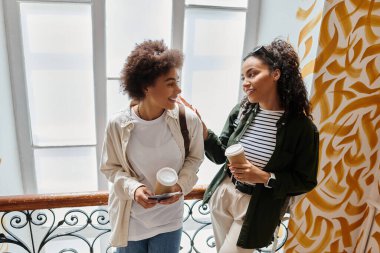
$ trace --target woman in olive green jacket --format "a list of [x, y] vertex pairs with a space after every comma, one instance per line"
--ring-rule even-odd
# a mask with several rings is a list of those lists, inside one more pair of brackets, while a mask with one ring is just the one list
[[[318, 155], [319, 137], [318, 130], [311, 120], [310, 103], [307, 97], [307, 92], [299, 68], [299, 60], [296, 52], [290, 44], [282, 40], [277, 39], [267, 46], [257, 47], [244, 58], [242, 69], [242, 78], [243, 88], [246, 95], [242, 102], [233, 108], [227, 120], [220, 136], [216, 135], [203, 124], [206, 156], [216, 164], [224, 164], [209, 186], [204, 197], [204, 203], [210, 203], [212, 223], [218, 253], [252, 252], [252, 249], [264, 247], [270, 244], [275, 230], [283, 214], [282, 210], [287, 207], [289, 197], [305, 193], [314, 188], [317, 183]], [[225, 155], [226, 148], [239, 142], [244, 148], [247, 162], [243, 164], [229, 164]]]

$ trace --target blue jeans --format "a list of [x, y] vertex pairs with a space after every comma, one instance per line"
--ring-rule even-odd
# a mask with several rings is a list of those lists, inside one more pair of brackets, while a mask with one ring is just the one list
[[153, 237], [137, 241], [128, 241], [128, 246], [126, 247], [117, 248], [116, 253], [178, 253], [180, 249], [180, 244], [182, 232], [182, 228], [175, 231], [159, 234]]

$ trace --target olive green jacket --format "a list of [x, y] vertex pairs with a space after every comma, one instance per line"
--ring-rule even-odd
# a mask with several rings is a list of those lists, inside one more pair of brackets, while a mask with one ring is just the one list
[[[283, 115], [277, 122], [276, 146], [271, 158], [263, 170], [274, 173], [276, 177], [276, 183], [273, 188], [267, 188], [262, 184], [256, 184], [237, 243], [239, 247], [251, 249], [264, 247], [270, 244], [274, 231], [280, 220], [281, 210], [287, 197], [302, 194], [311, 190], [317, 185], [318, 156], [319, 142], [319, 134], [317, 128], [309, 118], [305, 116], [299, 116]], [[217, 164], [224, 164], [212, 181], [205, 193], [203, 202], [207, 203], [219, 184], [222, 182], [226, 175], [225, 169], [227, 169], [226, 158], [224, 154], [226, 147], [239, 142], [246, 130], [257, 114], [258, 104], [254, 104], [241, 119], [238, 119], [240, 105], [236, 105], [231, 112], [219, 137], [209, 129], [208, 137], [205, 141], [205, 148], [206, 156], [212, 161]]]

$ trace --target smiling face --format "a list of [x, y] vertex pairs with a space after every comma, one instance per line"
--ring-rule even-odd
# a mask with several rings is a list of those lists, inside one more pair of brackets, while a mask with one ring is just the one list
[[144, 100], [150, 104], [161, 109], [174, 109], [177, 97], [181, 93], [181, 89], [178, 85], [178, 81], [179, 77], [178, 76], [177, 69], [173, 68], [165, 74], [158, 77], [155, 81], [154, 85], [147, 87], [146, 96]]
[[278, 106], [279, 99], [277, 91], [277, 81], [280, 75], [279, 70], [271, 71], [268, 65], [264, 63], [261, 59], [252, 56], [245, 60], [242, 66], [242, 73], [243, 89], [247, 96], [248, 100], [252, 103], [259, 103], [262, 108], [266, 109], [270, 109]]

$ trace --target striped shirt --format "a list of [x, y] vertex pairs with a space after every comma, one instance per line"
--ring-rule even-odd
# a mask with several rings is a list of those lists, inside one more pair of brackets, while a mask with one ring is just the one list
[[266, 166], [272, 155], [275, 148], [276, 142], [276, 137], [277, 129], [276, 124], [280, 117], [283, 115], [284, 111], [273, 111], [265, 110], [260, 108], [256, 116], [249, 126], [239, 142], [243, 145], [247, 159], [254, 165], [262, 170]]

